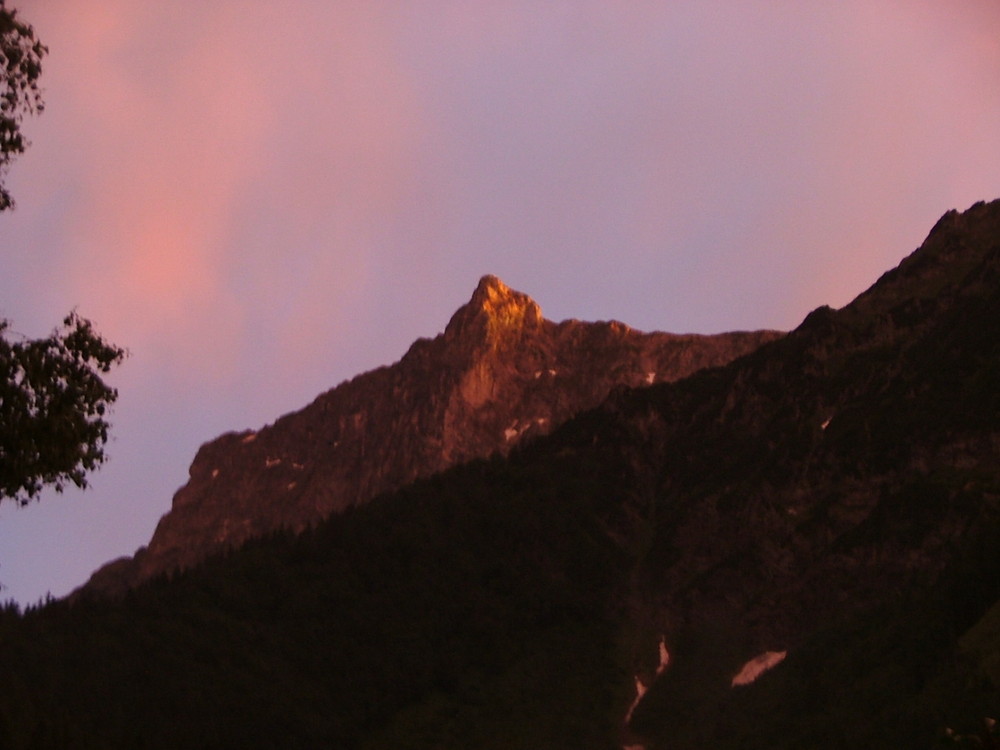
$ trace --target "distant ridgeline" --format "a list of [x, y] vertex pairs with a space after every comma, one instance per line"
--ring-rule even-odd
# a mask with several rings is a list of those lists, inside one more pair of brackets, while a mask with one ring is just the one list
[[[820, 307], [790, 334], [744, 334], [718, 349], [718, 340], [635, 334], [619, 324], [548, 323], [530, 300], [488, 277], [439, 338], [417, 342], [397, 365], [360, 376], [259, 432], [225, 436], [203, 447], [164, 521], [148, 551], [97, 575], [86, 592], [37, 610], [0, 615], [0, 748], [128, 747], [298, 748], [911, 748], [991, 746], [1000, 701], [1000, 201], [945, 214], [919, 249], [840, 311]], [[217, 542], [186, 558], [185, 516], [205, 520]]]

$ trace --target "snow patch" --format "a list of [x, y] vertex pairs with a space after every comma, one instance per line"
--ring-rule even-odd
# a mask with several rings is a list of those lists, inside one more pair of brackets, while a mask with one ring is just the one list
[[738, 674], [733, 677], [731, 684], [732, 687], [747, 685], [752, 683], [764, 673], [776, 666], [784, 660], [788, 651], [766, 651], [747, 662], [742, 668]]
[[[634, 675], [636, 694], [634, 699], [630, 705], [625, 718], [625, 723], [629, 722], [635, 709], [649, 688], [644, 684], [639, 675]], [[657, 677], [662, 674], [669, 664], [670, 658], [665, 642], [665, 637], [661, 636], [658, 647], [659, 661], [655, 673]], [[633, 747], [643, 747], [640, 745]]]
[[635, 677], [635, 682], [636, 696], [630, 705], [626, 714], [625, 721], [627, 723], [629, 722], [635, 709], [648, 689], [637, 674]]
[[665, 638], [661, 637], [659, 644], [659, 663], [655, 673], [659, 676], [664, 671], [669, 664], [670, 656], [665, 643]]
[[299, 463], [295, 462], [292, 462], [292, 467], [296, 470], [301, 470], [304, 468], [304, 464]]
[[254, 441], [257, 437], [257, 433], [251, 432], [244, 437], [241, 441], [241, 443], [246, 444]]
[[505, 441], [510, 442], [520, 437], [531, 425], [531, 421], [527, 421], [522, 424], [516, 419], [509, 427], [504, 430]]
[[281, 458], [267, 458], [265, 461], [265, 468], [271, 468], [281, 463]]
[[647, 384], [653, 384], [657, 373], [655, 371], [647, 372], [645, 380]]
[[288, 483], [286, 487], [286, 490], [290, 491], [296, 487], [297, 483], [296, 481], [291, 481], [293, 482]]
[[827, 418], [821, 425], [821, 430], [825, 430], [828, 426], [830, 423], [832, 418]]

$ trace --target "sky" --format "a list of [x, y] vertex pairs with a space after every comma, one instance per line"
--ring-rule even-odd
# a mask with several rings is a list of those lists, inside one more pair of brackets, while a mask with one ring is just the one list
[[641, 330], [708, 333], [738, 329], [793, 328], [817, 305], [843, 306], [917, 247], [943, 212], [1000, 196], [1000, 4], [990, 0], [949, 3], [915, 0], [652, 2], [354, 2], [226, 0], [11, 0], [50, 50], [42, 70], [46, 111], [23, 126], [32, 144], [6, 177], [18, 207], [0, 215], [0, 315], [25, 337], [45, 336], [74, 308], [131, 356], [109, 379], [119, 391], [106, 463], [86, 491], [48, 492], [27, 508], [0, 502], [0, 597], [28, 604], [70, 593], [98, 567], [147, 543], [201, 444], [229, 430], [258, 429], [356, 374], [399, 360], [414, 339], [438, 334], [487, 272], [535, 298], [548, 319], [619, 320]]

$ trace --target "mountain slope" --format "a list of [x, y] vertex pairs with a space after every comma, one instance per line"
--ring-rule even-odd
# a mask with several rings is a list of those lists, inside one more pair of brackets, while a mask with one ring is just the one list
[[[743, 662], [762, 652], [788, 652], [790, 662], [834, 621], [858, 629], [875, 607], [901, 608], [913, 616], [914, 603], [899, 603], [899, 594], [938, 603], [936, 627], [965, 628], [1000, 594], [990, 558], [968, 551], [999, 541], [1000, 479], [1000, 204], [994, 203], [943, 216], [921, 248], [842, 311], [816, 310], [796, 331], [721, 372], [695, 377], [673, 388], [632, 394], [619, 402], [625, 424], [643, 424], [644, 444], [657, 447], [645, 460], [655, 468], [656, 526], [642, 570], [642, 593], [658, 626], [693, 652], [719, 654], [719, 669], [731, 677]], [[702, 678], [684, 678], [680, 669], [664, 674], [635, 713], [635, 729], [673, 745], [689, 731], [694, 745], [737, 746], [760, 729], [759, 717], [746, 713], [747, 723], [717, 721], [727, 710], [681, 713], [664, 723], [661, 710]], [[769, 747], [822, 743], [830, 725], [796, 734], [793, 714], [785, 712]], [[964, 613], [942, 604], [941, 581], [950, 576], [953, 595], [971, 586], [973, 602]], [[894, 716], [894, 722], [928, 731], [936, 716]], [[853, 688], [828, 685], [820, 704], [845, 698]], [[905, 726], [892, 726], [898, 740]], [[829, 668], [813, 662], [818, 673]]]
[[[0, 747], [109, 747], [607, 748], [617, 744], [659, 748], [936, 748], [947, 727], [967, 735], [1000, 710], [1000, 409], [1000, 201], [946, 214], [915, 253], [843, 310], [819, 309], [792, 333], [720, 368], [703, 370], [675, 383], [619, 391], [539, 440], [450, 469], [344, 511], [300, 535], [276, 533], [175, 576], [146, 582], [118, 600], [85, 599], [0, 617], [0, 669], [9, 688], [0, 693]], [[757, 679], [734, 680], [758, 664]]]
[[544, 319], [537, 303], [494, 277], [485, 275], [468, 303], [456, 312], [441, 336], [417, 341], [397, 364], [365, 373], [318, 397], [312, 404], [257, 432], [227, 434], [201, 447], [191, 467], [189, 481], [175, 494], [171, 511], [162, 518], [147, 548], [98, 570], [86, 588], [89, 593], [118, 593], [156, 574], [190, 566], [210, 555], [279, 528], [301, 530], [329, 515], [456, 464], [507, 450], [528, 437], [544, 434], [579, 411], [595, 406], [615, 387], [676, 380], [702, 368], [723, 364], [782, 334], [770, 331], [729, 333], [710, 336], [637, 332], [620, 323], [552, 322]]

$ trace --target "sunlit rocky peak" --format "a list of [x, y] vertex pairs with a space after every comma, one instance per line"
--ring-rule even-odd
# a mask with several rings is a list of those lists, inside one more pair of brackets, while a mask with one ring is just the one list
[[543, 323], [542, 311], [538, 304], [526, 294], [513, 290], [495, 275], [483, 275], [469, 302], [455, 313], [448, 325], [445, 334], [451, 337], [484, 336], [495, 344], [496, 338], [506, 332], [519, 331], [526, 328], [536, 328]]

